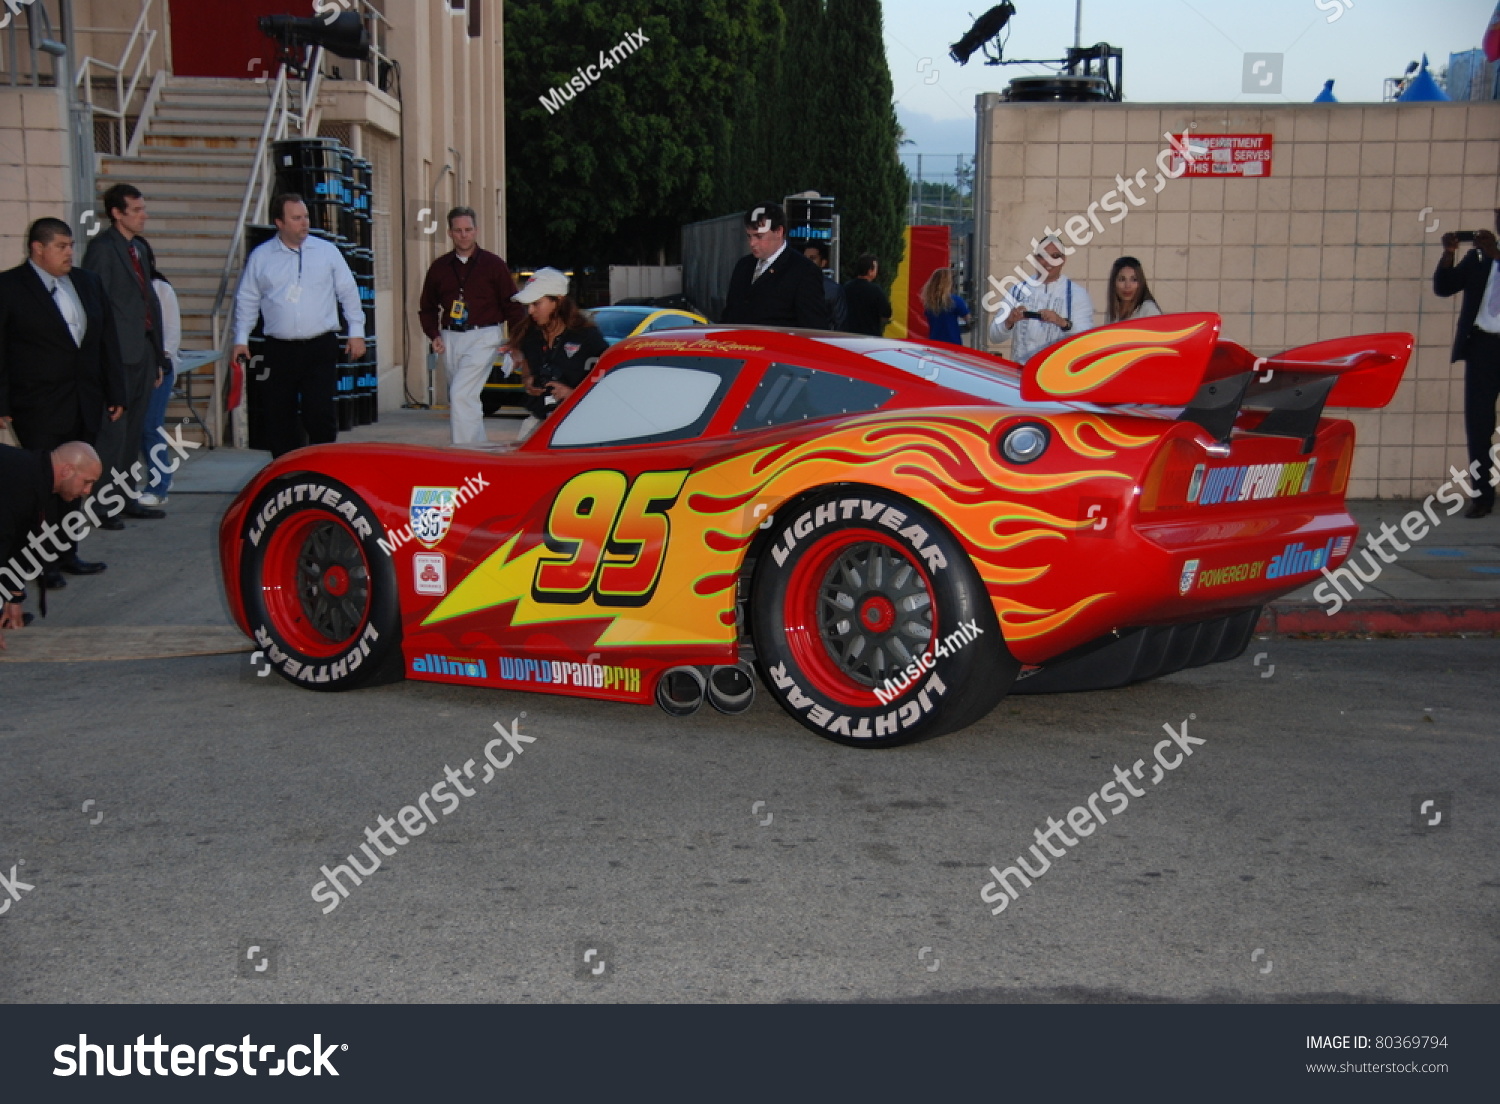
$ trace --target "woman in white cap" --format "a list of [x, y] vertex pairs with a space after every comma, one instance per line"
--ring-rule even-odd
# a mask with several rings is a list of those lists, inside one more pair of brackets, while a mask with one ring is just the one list
[[549, 267], [537, 270], [522, 290], [512, 298], [528, 307], [528, 316], [515, 328], [510, 344], [512, 355], [520, 360], [530, 412], [518, 431], [517, 442], [526, 440], [556, 406], [568, 397], [584, 380], [608, 347], [603, 335], [568, 293], [569, 283], [565, 273]]

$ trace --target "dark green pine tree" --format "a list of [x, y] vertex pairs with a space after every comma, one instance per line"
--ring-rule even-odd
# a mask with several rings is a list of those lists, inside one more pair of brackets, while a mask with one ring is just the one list
[[841, 219], [841, 253], [847, 279], [852, 262], [861, 253], [872, 252], [880, 259], [880, 282], [889, 287], [904, 253], [903, 234], [907, 184], [897, 151], [898, 127], [893, 101], [894, 91], [884, 49], [880, 0], [827, 0], [824, 64], [828, 79], [821, 91], [817, 125], [825, 155], [822, 192], [835, 195]]

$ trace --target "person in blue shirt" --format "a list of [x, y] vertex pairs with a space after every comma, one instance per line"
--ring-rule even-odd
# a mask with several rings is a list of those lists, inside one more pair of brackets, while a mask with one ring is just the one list
[[951, 268], [944, 267], [934, 271], [923, 286], [921, 296], [929, 329], [929, 340], [962, 346], [960, 325], [970, 323], [970, 310], [964, 299], [954, 294]]

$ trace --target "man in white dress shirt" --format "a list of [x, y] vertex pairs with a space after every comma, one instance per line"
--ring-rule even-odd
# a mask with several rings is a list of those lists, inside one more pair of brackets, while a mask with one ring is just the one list
[[1086, 288], [1061, 275], [1066, 256], [1063, 246], [1057, 239], [1045, 238], [1031, 263], [1043, 277], [1040, 283], [1027, 282], [1015, 288], [1010, 297], [1018, 304], [1008, 312], [1001, 310], [991, 322], [989, 336], [990, 344], [999, 344], [1011, 335], [1010, 359], [1022, 365], [1039, 351], [1067, 336], [1093, 328], [1094, 309]]
[[300, 196], [287, 192], [272, 198], [270, 212], [279, 234], [250, 253], [236, 296], [234, 360], [249, 363], [248, 339], [258, 316], [264, 322], [271, 450], [273, 458], [300, 447], [299, 421], [311, 444], [331, 443], [337, 439], [336, 367], [339, 362], [339, 307], [347, 323], [348, 357], [356, 361], [365, 354], [364, 313], [353, 274], [336, 246], [311, 235], [307, 207]]

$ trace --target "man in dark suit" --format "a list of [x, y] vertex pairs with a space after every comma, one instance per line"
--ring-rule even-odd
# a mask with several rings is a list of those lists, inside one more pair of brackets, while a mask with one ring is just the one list
[[[1475, 247], [1456, 265], [1457, 235], [1451, 232], [1442, 235], [1443, 254], [1434, 273], [1433, 284], [1437, 296], [1448, 297], [1462, 291], [1463, 295], [1451, 361], [1465, 360], [1465, 418], [1467, 445], [1477, 494], [1464, 516], [1468, 518], [1482, 518], [1493, 510], [1497, 477], [1489, 446], [1496, 427], [1496, 403], [1500, 396], [1500, 254], [1495, 233], [1481, 229], [1474, 236]], [[1500, 209], [1496, 209], [1496, 229], [1500, 232]]]
[[[33, 223], [28, 231], [29, 260], [0, 274], [0, 424], [11, 423], [23, 448], [47, 450], [76, 439], [93, 445], [105, 419], [118, 420], [125, 411], [125, 388], [113, 318], [101, 284], [91, 272], [73, 268], [73, 240], [70, 227], [60, 219], [44, 218]], [[59, 560], [60, 570], [75, 574], [93, 574], [104, 569], [104, 564], [83, 562], [71, 550]], [[54, 568], [45, 574], [43, 585], [56, 590], [66, 583]]]
[[753, 207], [745, 216], [745, 230], [750, 253], [737, 262], [732, 274], [721, 321], [727, 323], [777, 325], [826, 330], [829, 326], [829, 313], [823, 290], [820, 270], [798, 250], [786, 247], [786, 216], [782, 207], [771, 202]]
[[[102, 430], [98, 446], [102, 458], [122, 488], [130, 484], [129, 473], [139, 456], [150, 399], [166, 368], [161, 304], [149, 276], [156, 266], [153, 250], [142, 234], [148, 219], [144, 195], [131, 184], [121, 183], [108, 188], [101, 202], [113, 225], [99, 233], [88, 245], [81, 266], [99, 277], [112, 310], [126, 385], [125, 416]], [[128, 518], [155, 519], [165, 517], [164, 511], [140, 505], [130, 494], [123, 515]]]

